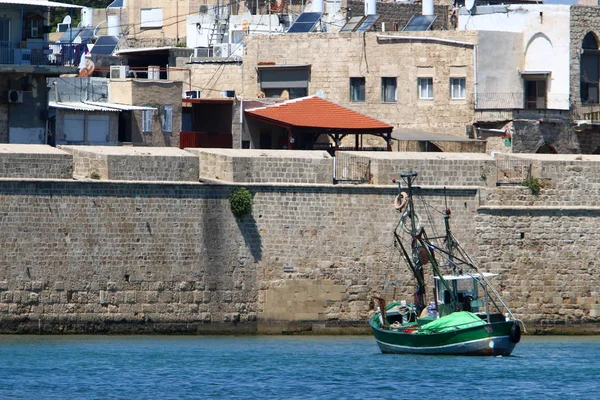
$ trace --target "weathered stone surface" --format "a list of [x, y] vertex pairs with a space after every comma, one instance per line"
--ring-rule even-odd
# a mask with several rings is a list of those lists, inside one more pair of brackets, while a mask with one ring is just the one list
[[[394, 255], [391, 234], [399, 217], [392, 204], [398, 187], [384, 184], [385, 173], [377, 185], [329, 185], [323, 184], [245, 183], [253, 196], [253, 214], [238, 220], [231, 213], [228, 200], [232, 184], [125, 182], [3, 179], [0, 189], [0, 332], [61, 332], [132, 333], [301, 332], [313, 333], [365, 331], [365, 322], [373, 310], [372, 295], [411, 300], [413, 284], [407, 269]], [[600, 284], [597, 261], [600, 179], [600, 156], [511, 155], [531, 163], [534, 174], [544, 185], [537, 197], [526, 187], [479, 184], [482, 164], [488, 168], [489, 158], [422, 156], [427, 163], [407, 157], [372, 157], [373, 163], [389, 167], [395, 172], [414, 165], [423, 178], [420, 192], [427, 203], [445, 208], [444, 191], [452, 214], [453, 232], [483, 270], [500, 273], [496, 284], [517, 315], [539, 331], [593, 332], [600, 319]], [[439, 217], [434, 228], [440, 232], [443, 221]]]

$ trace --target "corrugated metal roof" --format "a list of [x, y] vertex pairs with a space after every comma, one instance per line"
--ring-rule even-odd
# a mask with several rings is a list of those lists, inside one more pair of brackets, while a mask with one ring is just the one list
[[157, 109], [156, 107], [144, 106], [139, 106], [122, 104], [118, 103], [100, 102], [86, 102], [86, 104], [90, 104], [95, 106], [112, 108], [115, 109], [125, 111], [145, 110], [152, 111], [156, 111]]
[[131, 111], [141, 110], [156, 111], [157, 107], [127, 105], [125, 104], [102, 102], [60, 102], [50, 101], [49, 106], [54, 108], [75, 110], [82, 111], [103, 111], [108, 112]]
[[177, 49], [177, 47], [169, 46], [165, 46], [167, 47], [156, 47], [138, 48], [134, 48], [122, 49], [114, 53], [117, 55], [121, 54], [140, 53], [146, 53], [162, 51], [168, 51], [173, 49]]
[[57, 7], [68, 8], [75, 8], [80, 9], [85, 7], [77, 5], [57, 2], [52, 1], [36, 0], [0, 0], [0, 4], [9, 4], [26, 5], [44, 7], [54, 7], [59, 8]]
[[111, 112], [116, 112], [121, 111], [118, 109], [98, 106], [86, 103], [80, 102], [59, 102], [49, 101], [49, 107], [60, 109], [64, 109], [80, 111], [90, 111]]

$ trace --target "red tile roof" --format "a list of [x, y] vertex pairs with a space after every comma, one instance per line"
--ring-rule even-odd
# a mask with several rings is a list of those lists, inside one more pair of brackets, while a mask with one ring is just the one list
[[265, 107], [250, 109], [245, 111], [246, 116], [290, 127], [346, 131], [350, 133], [360, 131], [366, 134], [370, 131], [385, 132], [393, 130], [392, 126], [375, 119], [323, 99], [317, 96], [310, 96], [291, 100]]

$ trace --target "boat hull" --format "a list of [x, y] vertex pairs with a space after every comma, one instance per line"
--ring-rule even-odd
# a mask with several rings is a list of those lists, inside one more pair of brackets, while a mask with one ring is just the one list
[[515, 338], [511, 338], [511, 329], [515, 322], [507, 321], [468, 328], [446, 333], [424, 334], [405, 333], [401, 331], [396, 331], [384, 329], [371, 325], [376, 340], [382, 353], [411, 354], [450, 355], [501, 356], [507, 356], [511, 354], [516, 344]]

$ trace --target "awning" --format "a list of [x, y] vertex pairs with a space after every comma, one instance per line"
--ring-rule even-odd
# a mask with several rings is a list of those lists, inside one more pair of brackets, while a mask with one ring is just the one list
[[83, 6], [50, 1], [38, 0], [0, 0], [0, 4], [6, 4], [27, 5], [41, 7], [60, 8], [75, 8], [80, 9], [85, 7]]
[[159, 53], [161, 52], [168, 53], [170, 50], [177, 49], [177, 47], [173, 47], [172, 46], [168, 47], [156, 47], [140, 48], [136, 48], [122, 49], [114, 53], [116, 55], [125, 54], [123, 55], [132, 54], [136, 54], [155, 53]]
[[101, 111], [108, 112], [131, 111], [141, 110], [154, 111], [158, 109], [154, 107], [128, 105], [116, 103], [94, 102], [58, 102], [50, 101], [48, 106], [55, 108], [82, 111]]
[[134, 111], [138, 110], [155, 111], [158, 109], [156, 107], [144, 106], [129, 105], [117, 103], [99, 102], [86, 102], [86, 104], [90, 104], [96, 106], [114, 109], [122, 111]]
[[302, 130], [316, 130], [324, 132], [342, 132], [350, 134], [389, 134], [394, 127], [385, 123], [316, 96], [309, 96], [259, 108], [245, 110], [245, 116], [284, 127]]
[[442, 142], [481, 142], [485, 140], [473, 139], [463, 136], [434, 133], [419, 131], [418, 130], [394, 128], [392, 132], [392, 139], [402, 141], [419, 141]]
[[309, 69], [311, 66], [311, 64], [260, 64], [256, 66], [257, 71], [258, 70], [279, 69]]
[[522, 71], [520, 76], [524, 79], [533, 80], [546, 80], [551, 73], [551, 71]]
[[86, 103], [80, 102], [59, 102], [49, 101], [49, 107], [59, 109], [63, 109], [79, 111], [86, 111], [109, 112], [117, 112], [121, 110], [111, 108], [98, 106]]

